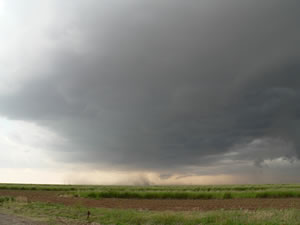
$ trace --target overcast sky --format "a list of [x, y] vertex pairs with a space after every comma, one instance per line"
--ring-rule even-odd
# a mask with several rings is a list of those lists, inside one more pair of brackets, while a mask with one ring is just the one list
[[42, 0], [0, 0], [0, 182], [123, 184], [184, 184], [269, 183], [299, 182], [300, 157], [300, 4], [298, 0], [186, 0]]

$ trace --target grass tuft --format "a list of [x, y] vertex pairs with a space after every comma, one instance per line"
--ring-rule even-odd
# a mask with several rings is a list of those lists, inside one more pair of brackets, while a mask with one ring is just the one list
[[0, 196], [0, 205], [2, 205], [2, 204], [7, 202], [11, 202], [15, 201], [15, 198], [14, 197], [4, 196]]

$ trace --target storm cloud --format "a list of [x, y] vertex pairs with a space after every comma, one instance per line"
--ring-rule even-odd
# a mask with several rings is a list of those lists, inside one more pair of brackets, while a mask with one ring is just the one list
[[157, 171], [170, 176], [175, 172], [207, 175], [239, 173], [243, 165], [252, 165], [259, 168], [268, 162], [281, 159], [293, 164], [300, 157], [300, 30], [299, 1], [288, 0], [246, 1], [231, 0], [171, 1], [140, 1], [134, 0], [118, 1], [48, 1], [47, 9], [36, 1], [29, 1], [28, 5], [16, 9], [16, 1], [7, 1], [6, 7], [13, 12], [16, 23], [22, 25], [22, 30], [15, 28], [11, 35], [19, 35], [19, 39], [1, 38], [1, 45], [18, 43], [17, 50], [7, 47], [7, 52], [16, 51], [18, 56], [7, 59], [1, 54], [0, 71], [8, 85], [0, 85], [0, 114], [8, 119], [28, 121], [49, 129], [65, 139], [63, 143], [51, 145], [51, 157], [58, 161], [81, 163], [97, 168], [109, 168], [133, 171]]

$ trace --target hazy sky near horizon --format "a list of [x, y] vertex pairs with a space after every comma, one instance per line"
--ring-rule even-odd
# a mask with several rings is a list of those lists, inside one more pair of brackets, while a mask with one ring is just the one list
[[300, 3], [296, 0], [187, 0], [84, 0], [39, 0], [0, 0], [0, 182], [47, 183], [147, 184], [268, 183], [299, 182], [300, 157]]

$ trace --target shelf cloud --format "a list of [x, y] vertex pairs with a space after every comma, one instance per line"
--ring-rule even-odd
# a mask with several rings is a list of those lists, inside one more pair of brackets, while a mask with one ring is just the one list
[[56, 162], [80, 164], [96, 170], [110, 170], [152, 172], [158, 173], [161, 180], [174, 178], [174, 173], [186, 176], [217, 176], [222, 175], [253, 176], [253, 171], [265, 169], [271, 173], [280, 169], [277, 179], [284, 178], [284, 171], [291, 176], [292, 181], [299, 181], [299, 176], [293, 171], [299, 166], [300, 146], [300, 28], [299, 2], [292, 0], [240, 1], [236, 0], [166, 1], [142, 1], [138, 0], [114, 1], [65, 1], [47, 0], [45, 5], [33, 0], [20, 4], [13, 0], [1, 2], [0, 17], [8, 17], [8, 21], [0, 21], [0, 29], [8, 35], [0, 36], [0, 43], [4, 50], [0, 54], [0, 72], [2, 80], [0, 87], [0, 115], [12, 121], [25, 121], [47, 129], [62, 139], [47, 145], [48, 156]]

